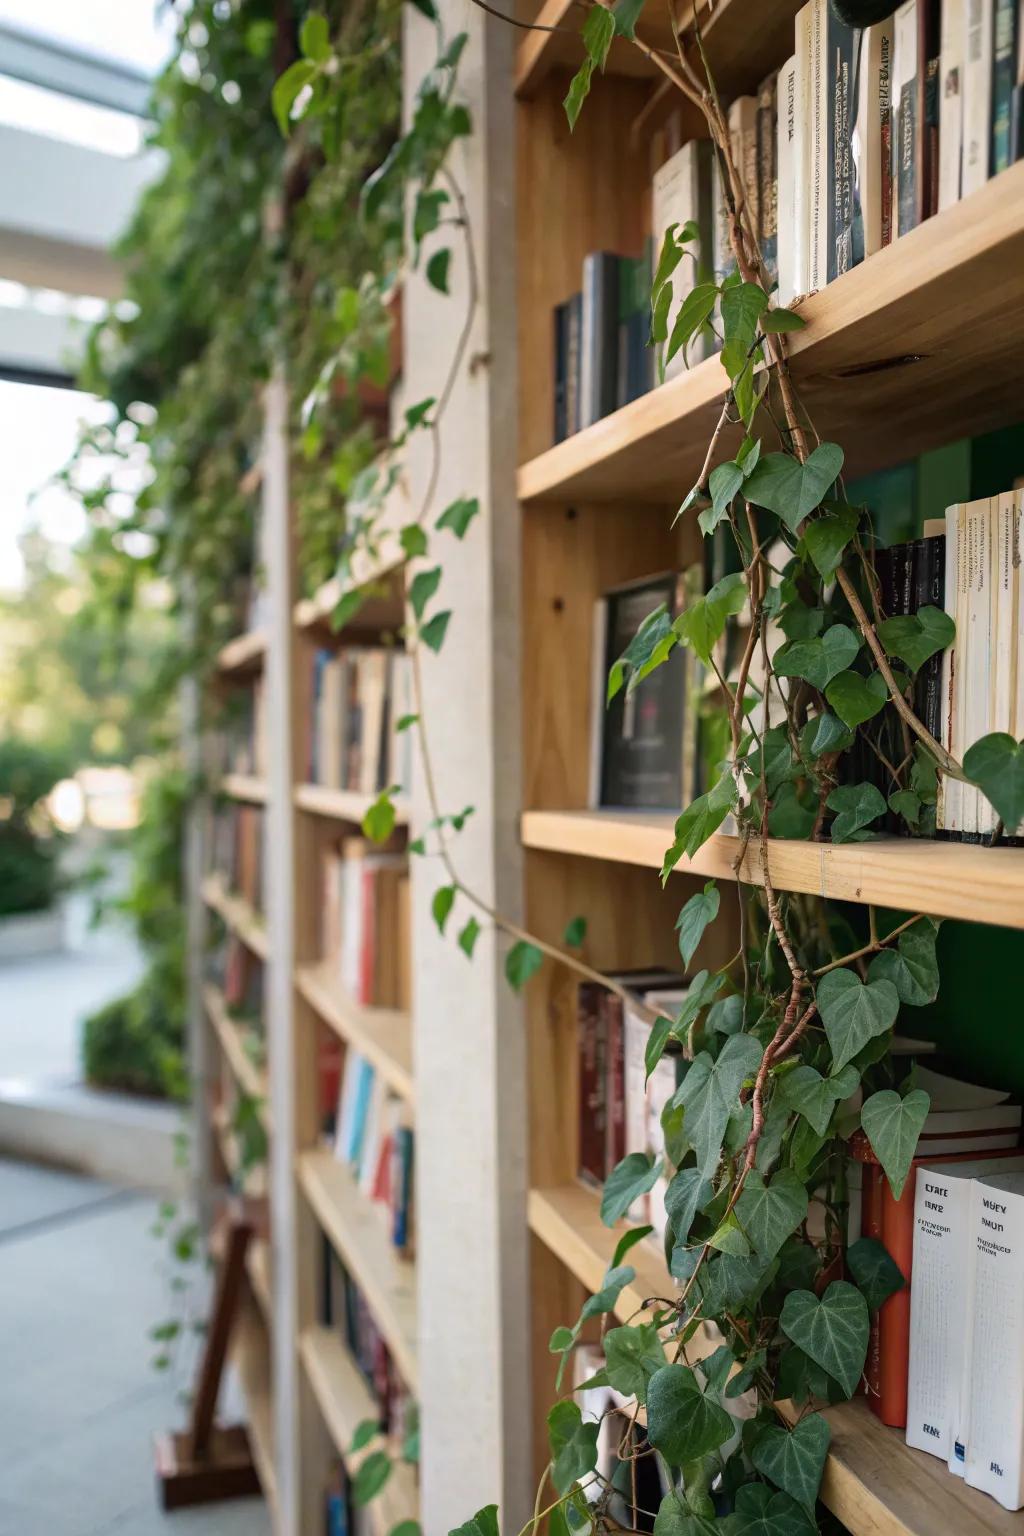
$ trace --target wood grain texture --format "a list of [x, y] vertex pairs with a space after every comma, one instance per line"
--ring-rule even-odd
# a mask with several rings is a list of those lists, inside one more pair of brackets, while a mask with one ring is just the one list
[[[792, 370], [805, 405], [820, 435], [843, 445], [848, 473], [858, 474], [903, 461], [947, 441], [1008, 423], [1020, 415], [1017, 385], [1024, 316], [1024, 163], [1017, 163], [970, 196], [904, 236], [805, 301], [800, 308], [808, 326], [791, 337]], [[589, 499], [680, 502], [699, 471], [727, 380], [716, 356], [520, 466], [518, 488], [522, 501]]]
[[415, 1090], [412, 1057], [412, 1033], [410, 1015], [401, 1011], [357, 1004], [344, 991], [334, 973], [336, 968], [326, 964], [301, 966], [296, 972], [296, 984], [300, 994], [321, 1019], [342, 1039], [368, 1060], [392, 1090], [410, 1104], [415, 1100]]
[[[354, 825], [360, 825], [376, 796], [353, 791], [337, 789], [317, 784], [301, 783], [294, 788], [294, 802], [297, 808], [318, 816]], [[406, 825], [409, 817], [409, 807], [404, 797], [396, 797], [394, 801], [396, 825]]]
[[267, 784], [264, 779], [250, 774], [230, 773], [223, 776], [220, 783], [220, 791], [230, 799], [261, 805], [266, 804], [268, 796]]
[[[572, 0], [543, 0], [528, 19], [539, 29], [523, 33], [516, 54], [514, 86], [517, 97], [531, 98], [553, 71], [573, 73], [583, 60], [584, 52], [580, 31], [586, 13]], [[636, 47], [622, 39], [613, 41], [604, 72], [611, 76], [637, 76], [654, 79], [655, 67]], [[651, 45], [669, 50], [674, 46], [673, 29], [666, 4], [649, 5], [639, 28], [640, 35]], [[677, 14], [685, 10], [684, 0], [678, 0]], [[553, 28], [557, 30], [545, 31], [539, 28]], [[564, 92], [567, 80], [560, 86]], [[601, 88], [597, 79], [595, 89]]]
[[270, 1129], [270, 1115], [267, 1103], [267, 1074], [251, 1057], [245, 1043], [247, 1029], [231, 1017], [220, 988], [208, 984], [203, 991], [204, 1006], [226, 1061], [240, 1089], [248, 1096], [259, 1101], [259, 1117], [265, 1128]]
[[[1024, 929], [1024, 849], [975, 846], [925, 840], [884, 838], [856, 844], [836, 845], [769, 840], [769, 865], [776, 888], [946, 917]], [[526, 847], [659, 869], [672, 836], [673, 816], [616, 811], [535, 811], [524, 812], [522, 830]], [[720, 879], [735, 879], [732, 865], [740, 846], [738, 838], [716, 835], [691, 858], [681, 860], [677, 870]], [[761, 885], [761, 849], [751, 843], [739, 873], [744, 881]]]
[[201, 893], [204, 903], [219, 915], [227, 927], [259, 958], [264, 961], [268, 959], [269, 949], [266, 927], [260, 914], [239, 895], [229, 890], [222, 875], [213, 872], [204, 879], [201, 886]]

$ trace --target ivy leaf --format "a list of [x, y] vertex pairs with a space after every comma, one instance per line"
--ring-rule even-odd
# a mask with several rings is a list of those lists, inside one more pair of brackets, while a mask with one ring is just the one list
[[938, 994], [940, 977], [936, 953], [937, 925], [932, 919], [923, 918], [899, 936], [896, 949], [884, 950], [873, 958], [868, 970], [869, 980], [886, 979], [894, 985], [901, 1001], [912, 1006], [923, 1006], [933, 1001]]
[[710, 1178], [716, 1169], [728, 1120], [737, 1108], [739, 1092], [745, 1080], [756, 1072], [763, 1053], [762, 1045], [750, 1034], [737, 1034], [726, 1039], [716, 1060], [702, 1051], [691, 1064], [674, 1096], [674, 1103], [684, 1105], [686, 1134], [697, 1155], [697, 1165], [704, 1178]]
[[300, 47], [303, 54], [316, 62], [324, 62], [330, 55], [329, 33], [327, 20], [322, 14], [312, 13], [304, 20], [300, 33]]
[[855, 1067], [848, 1065], [831, 1077], [824, 1077], [810, 1065], [802, 1063], [779, 1078], [775, 1091], [783, 1103], [806, 1118], [820, 1138], [826, 1135], [837, 1103], [851, 1096], [859, 1085], [860, 1077]]
[[625, 1214], [635, 1199], [651, 1190], [662, 1172], [662, 1161], [644, 1153], [632, 1152], [621, 1160], [608, 1176], [604, 1183], [600, 1208], [601, 1220], [607, 1226], [612, 1227]]
[[613, 664], [609, 672], [605, 702], [610, 704], [625, 683], [629, 692], [659, 664], [659, 660], [665, 660], [676, 642], [666, 604], [661, 604], [644, 618], [626, 649]]
[[601, 7], [594, 7], [588, 13], [582, 29], [582, 38], [588, 54], [572, 80], [563, 103], [571, 130], [575, 128], [584, 101], [589, 93], [595, 65], [603, 70], [609, 47], [615, 32], [615, 23], [611, 12]]
[[781, 1491], [775, 1492], [763, 1483], [752, 1483], [741, 1487], [737, 1492], [733, 1514], [730, 1518], [729, 1536], [816, 1536], [818, 1525], [789, 1494]]
[[666, 1493], [656, 1514], [652, 1536], [713, 1536], [718, 1527], [717, 1523], [693, 1512], [683, 1501], [683, 1495], [676, 1489]]
[[[471, 1521], [450, 1532], [448, 1536], [500, 1536], [498, 1521], [498, 1505], [491, 1504], [478, 1511]], [[417, 4], [419, 9], [419, 0], [412, 0], [412, 3]]]
[[806, 804], [792, 782], [782, 785], [769, 812], [768, 828], [771, 835], [782, 839], [805, 840], [809, 837], [816, 818], [816, 808], [808, 799]]
[[790, 780], [800, 771], [794, 757], [786, 729], [781, 726], [775, 726], [764, 732], [761, 739], [761, 746], [752, 753], [749, 759], [750, 773], [759, 781], [763, 773], [768, 794], [773, 795], [786, 782]]
[[434, 525], [437, 530], [448, 529], [459, 539], [463, 539], [473, 518], [480, 512], [479, 500], [475, 497], [470, 498], [460, 498], [450, 504], [440, 515]]
[[505, 965], [505, 975], [513, 990], [519, 991], [540, 967], [543, 961], [543, 952], [534, 945], [524, 940], [520, 940], [513, 945], [506, 956]]
[[899, 1010], [899, 999], [895, 986], [889, 981], [882, 979], [862, 983], [856, 973], [848, 969], [840, 968], [826, 973], [819, 982], [816, 995], [818, 1007], [833, 1056], [833, 1072], [838, 1073], [869, 1041], [886, 1033], [893, 1026]]
[[728, 461], [719, 465], [711, 472], [708, 483], [712, 501], [712, 507], [699, 514], [698, 523], [705, 536], [709, 535], [725, 517], [732, 499], [743, 484], [744, 475], [743, 470], [735, 461]]
[[898, 616], [884, 620], [877, 627], [877, 632], [887, 652], [905, 662], [912, 672], [916, 672], [933, 654], [947, 648], [955, 639], [955, 625], [953, 619], [944, 611], [933, 606], [924, 606], [911, 616]]
[[849, 1246], [846, 1256], [849, 1271], [864, 1296], [870, 1312], [877, 1311], [887, 1299], [905, 1286], [904, 1276], [881, 1242], [874, 1238], [862, 1237]]
[[714, 309], [718, 296], [717, 287], [711, 283], [703, 283], [695, 286], [687, 295], [681, 304], [673, 326], [664, 360], [665, 365], [682, 349], [685, 357], [690, 342], [695, 334], [706, 324]]
[[901, 1196], [930, 1106], [930, 1096], [922, 1089], [913, 1089], [903, 1098], [894, 1090], [887, 1089], [876, 1093], [866, 1100], [861, 1109], [861, 1125], [887, 1177], [894, 1199], [898, 1200]]
[[775, 308], [767, 311], [761, 318], [761, 330], [765, 335], [796, 331], [805, 327], [806, 323], [803, 317], [796, 312], [786, 308]]
[[822, 1414], [812, 1414], [804, 1418], [790, 1430], [777, 1425], [765, 1425], [758, 1435], [750, 1451], [750, 1458], [755, 1468], [784, 1492], [788, 1494], [813, 1515], [831, 1436], [830, 1427]]
[[563, 1497], [579, 1479], [594, 1471], [597, 1464], [597, 1438], [600, 1425], [596, 1422], [583, 1422], [580, 1406], [569, 1399], [555, 1404], [547, 1418], [552, 1464], [551, 1479], [557, 1493]]
[[411, 583], [409, 590], [409, 600], [417, 620], [421, 621], [427, 603], [438, 589], [442, 576], [441, 566], [418, 572]]
[[432, 616], [420, 629], [419, 638], [427, 647], [436, 653], [440, 651], [444, 641], [451, 614], [451, 610], [446, 610]]
[[271, 93], [271, 103], [273, 112], [282, 136], [288, 138], [293, 108], [300, 93], [312, 80], [317, 72], [316, 64], [308, 59], [299, 59], [290, 64], [274, 83]]
[[635, 1397], [639, 1403], [645, 1403], [648, 1384], [653, 1375], [665, 1365], [665, 1353], [659, 1337], [657, 1327], [652, 1323], [642, 1323], [638, 1325], [615, 1328], [605, 1334], [604, 1343], [607, 1377], [613, 1388], [628, 1397]]
[[419, 722], [419, 716], [415, 713], [410, 713], [400, 717], [396, 723], [394, 729], [396, 734], [406, 731]]
[[702, 1394], [693, 1371], [680, 1363], [662, 1367], [650, 1380], [647, 1391], [648, 1439], [672, 1467], [687, 1465], [716, 1450], [733, 1436], [735, 1425], [732, 1417], [718, 1404]]
[[624, 36], [630, 39], [634, 38], [636, 25], [642, 11], [645, 0], [617, 0], [612, 9], [616, 35]]
[[811, 758], [816, 758], [826, 753], [844, 750], [852, 744], [853, 737], [850, 729], [830, 713], [826, 712], [815, 721], [808, 722], [814, 729], [814, 735], [809, 749]]
[[623, 1234], [616, 1246], [612, 1261], [612, 1269], [617, 1268], [627, 1253], [639, 1242], [653, 1232], [653, 1227], [648, 1224], [629, 1230]]
[[420, 191], [416, 198], [413, 220], [413, 238], [417, 245], [439, 226], [442, 209], [449, 200], [449, 194], [441, 188], [428, 191]]
[[1024, 741], [1015, 744], [1013, 737], [1005, 733], [992, 733], [982, 738], [971, 746], [964, 755], [963, 768], [970, 781], [979, 787], [995, 809], [1009, 831], [1013, 833], [1024, 818]]
[[331, 613], [331, 628], [333, 633], [337, 634], [349, 624], [362, 607], [366, 596], [366, 588], [353, 588], [343, 594]]
[[621, 1291], [636, 1278], [635, 1271], [631, 1266], [612, 1266], [604, 1275], [601, 1289], [588, 1298], [582, 1308], [579, 1321], [580, 1325], [592, 1317], [600, 1316], [613, 1310]]
[[831, 834], [833, 843], [849, 842], [856, 839], [863, 829], [885, 812], [887, 808], [884, 796], [874, 784], [865, 782], [855, 785], [843, 785], [832, 791], [826, 799], [826, 805], [837, 813], [832, 825]]
[[784, 453], [772, 453], [762, 458], [746, 483], [745, 494], [750, 501], [776, 513], [784, 524], [795, 533], [805, 518], [820, 504], [840, 473], [844, 462], [844, 452], [835, 444], [823, 443], [816, 448], [802, 465], [795, 457]]
[[427, 538], [425, 532], [418, 523], [410, 523], [402, 528], [399, 535], [401, 546], [406, 558], [411, 559], [423, 556], [427, 550]]
[[774, 1258], [786, 1240], [805, 1218], [808, 1210], [807, 1188], [791, 1169], [782, 1169], [769, 1181], [765, 1181], [760, 1173], [754, 1170], [750, 1173], [735, 1208], [735, 1213], [743, 1229], [757, 1253], [768, 1259]]
[[690, 1167], [679, 1170], [670, 1181], [665, 1194], [665, 1205], [672, 1232], [677, 1243], [686, 1244], [697, 1212], [711, 1199], [712, 1186], [709, 1180], [705, 1179], [697, 1168]]
[[371, 1453], [359, 1466], [352, 1479], [351, 1490], [354, 1504], [358, 1507], [363, 1507], [377, 1496], [390, 1478], [392, 1467], [391, 1458], [382, 1450]]
[[451, 256], [451, 250], [446, 247], [433, 253], [426, 264], [425, 273], [428, 283], [437, 291], [445, 295], [449, 294], [449, 271]]
[[889, 806], [894, 813], [904, 818], [910, 826], [916, 827], [919, 823], [922, 807], [922, 802], [919, 796], [911, 790], [898, 790], [890, 794], [888, 801]]
[[672, 628], [682, 643], [690, 646], [703, 662], [709, 666], [712, 651], [724, 631], [729, 616], [739, 613], [745, 605], [747, 593], [746, 583], [742, 573], [736, 572], [726, 576], [716, 583], [705, 596], [688, 605], [674, 622]]
[[683, 907], [676, 922], [679, 938], [679, 947], [684, 966], [688, 967], [708, 925], [716, 919], [719, 911], [720, 897], [715, 881], [710, 879], [705, 885], [702, 891], [695, 894]]
[[587, 925], [586, 918], [581, 915], [577, 915], [569, 921], [564, 931], [563, 941], [566, 946], [572, 948], [578, 948], [582, 946], [586, 935]]
[[876, 672], [869, 675], [866, 679], [854, 671], [842, 671], [830, 682], [825, 691], [829, 703], [846, 725], [853, 728], [876, 715], [888, 700], [888, 688], [882, 675]]
[[457, 941], [460, 949], [466, 954], [468, 958], [472, 958], [476, 942], [480, 932], [480, 926], [475, 916], [470, 916], [466, 923], [460, 932]]
[[866, 1301], [859, 1291], [847, 1282], [837, 1280], [830, 1284], [820, 1299], [811, 1291], [801, 1290], [790, 1292], [785, 1298], [780, 1319], [782, 1332], [841, 1385], [848, 1398], [854, 1395], [863, 1370], [870, 1326]]
[[691, 858], [708, 838], [715, 833], [731, 810], [736, 797], [736, 786], [731, 774], [727, 771], [710, 792], [697, 797], [675, 822], [674, 842], [666, 853], [662, 871], [662, 883], [684, 854]]
[[779, 648], [772, 663], [779, 676], [793, 676], [803, 678], [820, 691], [824, 691], [829, 683], [847, 668], [856, 657], [861, 647], [860, 637], [846, 625], [834, 624], [823, 635], [792, 641]]
[[396, 819], [396, 812], [392, 797], [396, 791], [393, 785], [381, 791], [364, 814], [361, 825], [363, 833], [371, 842], [378, 843], [386, 842], [394, 830]]
[[431, 907], [432, 915], [440, 933], [444, 933], [446, 923], [453, 907], [456, 891], [455, 884], [440, 886], [434, 893]]
[[749, 1255], [751, 1246], [740, 1225], [735, 1211], [728, 1213], [708, 1241], [709, 1246], [721, 1252], [742, 1257]]
[[840, 563], [843, 552], [854, 536], [859, 520], [859, 512], [854, 507], [845, 507], [838, 511], [828, 513], [824, 517], [808, 522], [804, 528], [803, 539], [809, 554], [820, 575], [826, 580], [830, 579]]
[[768, 299], [760, 285], [745, 282], [741, 282], [723, 289], [721, 297], [721, 309], [723, 326], [726, 342], [735, 344], [744, 354], [748, 352], [754, 341], [760, 319], [768, 305]]

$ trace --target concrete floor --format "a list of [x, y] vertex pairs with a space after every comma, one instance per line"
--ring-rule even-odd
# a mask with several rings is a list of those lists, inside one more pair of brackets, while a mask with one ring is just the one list
[[[148, 1329], [173, 1313], [160, 1244], [149, 1234], [156, 1210], [153, 1198], [93, 1180], [0, 1158], [0, 1455], [0, 1536], [268, 1536], [270, 1525], [263, 1501], [248, 1500], [165, 1516], [157, 1509], [150, 1442], [155, 1430], [181, 1425], [184, 1411], [178, 1395], [191, 1382], [193, 1361], [182, 1358], [169, 1373], [154, 1372]], [[228, 1413], [242, 1414], [229, 1389]]]

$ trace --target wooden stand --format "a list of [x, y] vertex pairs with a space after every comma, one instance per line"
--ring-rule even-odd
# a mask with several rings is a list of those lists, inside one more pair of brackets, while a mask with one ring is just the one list
[[213, 1312], [204, 1350], [189, 1429], [162, 1433], [155, 1440], [155, 1463], [162, 1508], [168, 1510], [261, 1493], [261, 1485], [251, 1451], [247, 1429], [244, 1425], [218, 1426], [213, 1423], [231, 1331], [237, 1315], [244, 1279], [246, 1254], [254, 1223], [243, 1207], [232, 1207], [227, 1214], [223, 1256], [220, 1263]]

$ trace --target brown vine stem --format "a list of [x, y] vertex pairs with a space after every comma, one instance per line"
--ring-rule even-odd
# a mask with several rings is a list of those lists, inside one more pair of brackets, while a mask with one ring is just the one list
[[925, 914], [918, 913], [900, 924], [884, 937], [880, 939], [874, 937], [872, 941], [858, 949], [815, 970], [810, 974], [816, 979], [836, 969], [847, 965], [866, 956], [883, 950], [902, 933], [922, 919]]

